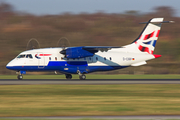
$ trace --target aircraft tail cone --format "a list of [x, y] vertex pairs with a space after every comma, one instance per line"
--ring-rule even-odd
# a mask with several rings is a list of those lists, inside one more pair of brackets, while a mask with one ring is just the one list
[[152, 55], [156, 58], [162, 57], [161, 56], [161, 55]]

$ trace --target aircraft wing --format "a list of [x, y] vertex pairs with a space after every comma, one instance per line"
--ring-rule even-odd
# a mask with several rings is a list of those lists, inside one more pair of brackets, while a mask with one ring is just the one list
[[59, 52], [64, 55], [65, 55], [66, 58], [81, 58], [88, 57], [92, 56], [99, 51], [104, 52], [104, 51], [107, 52], [109, 50], [113, 48], [119, 48], [121, 47], [111, 46], [84, 46], [80, 47], [70, 47]]
[[100, 50], [102, 52], [106, 51], [104, 52], [106, 52], [111, 49], [114, 48], [119, 48], [121, 47], [113, 46], [85, 46], [81, 48], [88, 51], [96, 50], [99, 51]]

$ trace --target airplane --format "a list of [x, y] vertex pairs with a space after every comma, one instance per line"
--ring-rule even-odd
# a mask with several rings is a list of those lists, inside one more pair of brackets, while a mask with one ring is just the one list
[[21, 53], [15, 58], [6, 65], [7, 69], [13, 70], [18, 72], [17, 78], [22, 81], [23, 77], [23, 74], [26, 74], [26, 71], [57, 71], [61, 73], [65, 74], [66, 79], [72, 79], [72, 74], [79, 74], [79, 78], [82, 80], [86, 79], [85, 73], [86, 74], [98, 71], [108, 71], [125, 68], [131, 66], [138, 66], [142, 65], [147, 64], [146, 61], [157, 58], [162, 57], [159, 55], [153, 54], [155, 47], [160, 31], [162, 23], [170, 23], [174, 21], [163, 21], [164, 18], [154, 18], [146, 22], [141, 23], [146, 25], [138, 37], [131, 43], [127, 45], [121, 47], [113, 46], [89, 46], [69, 47], [63, 48], [65, 47], [48, 48], [34, 49], [25, 51]]

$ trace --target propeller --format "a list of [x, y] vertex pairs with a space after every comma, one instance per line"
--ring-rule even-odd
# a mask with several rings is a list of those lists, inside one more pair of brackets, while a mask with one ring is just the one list
[[70, 46], [69, 40], [65, 37], [62, 37], [62, 39], [61, 37], [57, 43], [58, 48], [59, 47], [63, 47], [64, 50], [65, 48]]
[[70, 44], [67, 38], [65, 37], [63, 37], [59, 39], [58, 44], [57, 42], [58, 47], [62, 47], [63, 49], [59, 52], [64, 55], [65, 55], [66, 58], [66, 47], [69, 47], [70, 45]]
[[27, 50], [37, 49], [40, 48], [39, 42], [36, 40], [38, 39], [32, 38], [28, 41], [26, 49]]

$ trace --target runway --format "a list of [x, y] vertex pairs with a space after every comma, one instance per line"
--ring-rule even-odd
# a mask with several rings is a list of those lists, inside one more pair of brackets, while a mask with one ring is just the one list
[[77, 85], [97, 85], [114, 84], [180, 84], [180, 79], [90, 79], [84, 80], [74, 79], [70, 80], [62, 79], [44, 79], [46, 80], [40, 79], [26, 79], [22, 80], [12, 79], [0, 79], [0, 85], [32, 85], [49, 84], [56, 84]]

